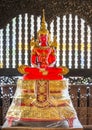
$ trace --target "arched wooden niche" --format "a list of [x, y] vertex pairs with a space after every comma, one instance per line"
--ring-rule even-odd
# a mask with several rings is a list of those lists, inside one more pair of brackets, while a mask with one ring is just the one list
[[[81, 19], [78, 15], [70, 14], [71, 13], [61, 16], [57, 16], [53, 19], [51, 23], [47, 23], [47, 26], [51, 34], [51, 39], [52, 41], [55, 34], [57, 37], [58, 44], [57, 51], [57, 61], [56, 65], [59, 66], [61, 65], [66, 66], [70, 69], [91, 69], [92, 65], [92, 29], [91, 25], [87, 24], [87, 23], [82, 17]], [[23, 14], [21, 14], [14, 18], [2, 29], [0, 29], [0, 68], [15, 68], [22, 64], [31, 65], [30, 60], [31, 47], [30, 46], [30, 41], [33, 36], [36, 37], [37, 32], [40, 28], [41, 18], [41, 16], [30, 15], [27, 13]]]
[[[48, 0], [44, 1], [40, 0], [35, 1], [33, 0], [15, 0], [9, 0], [5, 1], [4, 0], [0, 1], [0, 51], [0, 68], [6, 68], [11, 68], [11, 69], [15, 68], [20, 64], [25, 63], [27, 64], [31, 64], [29, 60], [30, 54], [31, 53], [29, 44], [31, 36], [34, 34], [36, 38], [36, 32], [39, 27], [40, 22], [37, 22], [37, 19], [40, 19], [42, 13], [42, 9], [44, 8], [46, 13], [46, 20], [48, 24], [48, 29], [51, 31], [52, 35], [52, 39], [54, 34], [56, 34], [59, 42], [59, 46], [57, 54], [58, 59], [57, 60], [57, 66], [60, 65], [65, 65], [71, 69], [73, 69], [73, 71], [77, 69], [82, 69], [77, 73], [78, 75], [81, 71], [83, 75], [84, 73], [84, 69], [87, 69], [87, 74], [89, 69], [91, 75], [92, 59], [92, 27], [92, 4], [91, 0], [86, 1], [74, 0]], [[34, 28], [34, 32], [32, 35], [32, 28]], [[34, 24], [32, 24], [32, 19], [34, 19]], [[71, 31], [72, 33], [72, 38], [70, 38], [71, 36]], [[25, 29], [25, 26], [27, 26], [27, 29]], [[27, 38], [25, 38], [25, 35], [27, 35]], [[25, 44], [27, 40], [27, 45], [25, 45]], [[72, 41], [72, 44], [70, 44], [70, 41]], [[21, 34], [22, 38], [22, 40], [20, 37]], [[20, 25], [21, 27], [22, 25], [22, 31], [21, 29]], [[69, 21], [71, 21], [71, 25], [70, 23]], [[19, 38], [20, 40], [21, 39], [21, 43], [20, 42]]]

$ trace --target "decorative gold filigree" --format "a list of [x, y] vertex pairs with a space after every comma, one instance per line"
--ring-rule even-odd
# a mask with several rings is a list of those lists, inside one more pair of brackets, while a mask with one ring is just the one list
[[57, 48], [57, 43], [58, 45], [57, 41], [57, 37], [55, 35], [54, 38], [53, 42], [50, 42], [50, 46], [53, 47]]
[[26, 118], [30, 120], [49, 120], [47, 121], [52, 120], [61, 120], [69, 118], [74, 118], [76, 115], [75, 111], [70, 107], [65, 106], [63, 107], [49, 107], [43, 108], [41, 109], [40, 107], [36, 107], [36, 106], [29, 108], [31, 107], [25, 106], [12, 106], [11, 109], [12, 110], [7, 113], [7, 117], [9, 117], [9, 116], [22, 119], [22, 118]]
[[62, 75], [66, 75], [69, 71], [69, 69], [67, 67], [63, 66], [62, 67]]
[[30, 66], [27, 65], [22, 65], [17, 68], [20, 73], [23, 74], [27, 74], [27, 72], [25, 72], [25, 68]]
[[46, 27], [45, 15], [44, 8], [43, 10], [43, 14], [41, 26], [40, 30], [38, 32], [38, 36], [42, 34], [49, 34], [49, 32]]

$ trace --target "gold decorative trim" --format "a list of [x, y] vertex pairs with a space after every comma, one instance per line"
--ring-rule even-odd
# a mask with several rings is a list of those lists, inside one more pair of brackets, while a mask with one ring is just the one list
[[49, 120], [47, 121], [52, 120], [60, 120], [68, 118], [74, 118], [76, 115], [75, 111], [70, 107], [65, 106], [63, 107], [52, 107], [48, 108], [50, 107], [43, 108], [39, 108], [34, 106], [34, 107], [18, 106], [12, 106], [10, 111], [7, 113], [7, 117], [10, 117], [21, 118], [19, 119], [23, 118], [34, 119], [45, 120]]

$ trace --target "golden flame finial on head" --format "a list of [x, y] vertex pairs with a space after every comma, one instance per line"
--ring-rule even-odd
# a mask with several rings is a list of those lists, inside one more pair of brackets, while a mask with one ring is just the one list
[[43, 14], [42, 21], [41, 28], [46, 29], [46, 25], [45, 16], [45, 10], [43, 8]]
[[43, 34], [49, 34], [48, 30], [47, 30], [45, 18], [45, 12], [43, 8], [43, 13], [41, 26], [39, 32], [38, 30], [38, 35]]

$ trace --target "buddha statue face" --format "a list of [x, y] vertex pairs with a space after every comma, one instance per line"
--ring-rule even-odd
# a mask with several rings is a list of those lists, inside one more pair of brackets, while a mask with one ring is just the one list
[[40, 46], [47, 46], [48, 40], [48, 35], [46, 34], [40, 34], [39, 38]]

